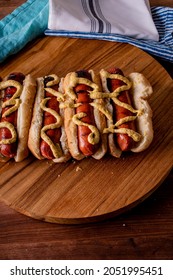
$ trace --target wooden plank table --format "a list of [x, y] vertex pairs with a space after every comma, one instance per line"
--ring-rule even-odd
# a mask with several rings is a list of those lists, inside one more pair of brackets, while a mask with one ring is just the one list
[[[172, 259], [173, 255], [172, 249], [173, 245], [173, 188], [172, 190], [173, 176], [171, 172], [158, 189], [145, 201], [131, 210], [115, 218], [100, 222], [91, 224], [65, 225], [46, 223], [25, 216], [13, 210], [1, 202], [0, 207], [0, 259]], [[11, 12], [16, 7], [26, 1], [0, 1], [0, 18]], [[151, 1], [151, 5], [162, 5], [173, 6], [172, 1], [156, 1]], [[161, 63], [173, 77], [172, 65], [168, 63], [162, 62]]]

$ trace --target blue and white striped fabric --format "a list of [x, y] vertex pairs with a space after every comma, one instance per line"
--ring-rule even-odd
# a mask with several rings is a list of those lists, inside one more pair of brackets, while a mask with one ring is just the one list
[[78, 32], [106, 34], [116, 34], [129, 36], [133, 38], [140, 39], [144, 39], [158, 41], [159, 37], [158, 32], [154, 24], [151, 14], [149, 0], [134, 0], [132, 1], [126, 0], [67, 0], [49, 0], [49, 15], [48, 28], [52, 30], [56, 30], [60, 31], [64, 30], [69, 31]]
[[[58, 31], [48, 29], [49, 1], [47, 0], [29, 0], [26, 2], [0, 21], [0, 62], [4, 61], [7, 57], [20, 51], [27, 43], [36, 38], [43, 35], [45, 30], [45, 35], [60, 36], [75, 37], [79, 38], [96, 39], [128, 43], [138, 47], [151, 54], [173, 63], [173, 9], [166, 7], [155, 7], [151, 8], [152, 17], [159, 33], [159, 41], [155, 40], [155, 41], [141, 39], [115, 34], [108, 34], [110, 27], [107, 23], [107, 28], [106, 33], [80, 32]], [[104, 31], [102, 27], [100, 24], [100, 31]], [[92, 28], [95, 28], [94, 22]]]
[[142, 39], [138, 39], [123, 35], [116, 34], [100, 33], [84, 32], [80, 32], [60, 30], [53, 30], [47, 29], [45, 32], [46, 35], [53, 36], [61, 36], [77, 38], [93, 39], [97, 39], [111, 41], [119, 42], [128, 43], [144, 50], [152, 55], [157, 56], [162, 59], [173, 63], [173, 9], [168, 7], [152, 7], [151, 10], [152, 17], [154, 21], [156, 27], [159, 34], [159, 41], [150, 40]]

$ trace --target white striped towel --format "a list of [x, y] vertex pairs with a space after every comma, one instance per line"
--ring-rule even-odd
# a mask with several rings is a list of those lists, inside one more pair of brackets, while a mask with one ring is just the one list
[[[98, 39], [128, 43], [136, 46], [156, 56], [173, 63], [173, 9], [166, 7], [152, 7], [151, 12], [155, 25], [159, 34], [159, 41], [155, 40], [137, 39], [133, 37], [122, 35], [108, 33], [110, 26], [107, 22], [107, 31], [104, 33], [82, 32], [54, 30], [46, 29], [48, 26], [48, 17], [50, 9], [48, 4], [49, 0], [29, 0], [19, 7], [0, 21], [0, 62], [4, 61], [9, 56], [18, 52], [30, 41], [40, 36], [45, 32], [46, 35], [75, 37], [79, 38]], [[95, 27], [96, 21], [92, 19], [93, 23], [93, 30]], [[101, 31], [104, 27], [100, 27]], [[103, 0], [105, 1], [107, 4], [107, 0]], [[117, 2], [117, 0], [111, 0]]]
[[[132, 25], [128, 25], [123, 28], [124, 18], [117, 30], [120, 32], [114, 33], [117, 29], [112, 26], [113, 24], [108, 17], [107, 18], [101, 9], [102, 7], [101, 2], [108, 4], [108, 1], [84, 0], [73, 0], [73, 7], [64, 11], [67, 6], [65, 5], [60, 9], [59, 5], [55, 9], [55, 3], [66, 3], [69, 1], [57, 0], [49, 0], [49, 19], [48, 28], [45, 32], [46, 35], [53, 36], [60, 36], [90, 39], [98, 39], [110, 41], [129, 43], [165, 60], [173, 62], [173, 9], [166, 7], [153, 7], [150, 9], [148, 0], [136, 0], [142, 4], [143, 12], [141, 15], [139, 5], [136, 7], [133, 0], [132, 2], [136, 16], [138, 9], [138, 14], [132, 24], [137, 24], [138, 29], [130, 28], [128, 27]], [[82, 6], [83, 12], [78, 14], [77, 22], [76, 20], [76, 8], [74, 4], [81, 2], [80, 9]], [[131, 1], [127, 0], [121, 3], [127, 4]], [[116, 3], [116, 6], [118, 2], [113, 0], [110, 4]], [[128, 13], [128, 23], [131, 18], [132, 19]], [[139, 20], [139, 14], [141, 19], [141, 23]], [[140, 22], [138, 25], [136, 21]], [[132, 13], [132, 14], [134, 18], [134, 13]], [[148, 24], [146, 21], [148, 18]], [[72, 24], [73, 20], [75, 24]], [[96, 7], [96, 2], [98, 6]]]
[[56, 30], [63, 30], [83, 32], [126, 35], [132, 37], [139, 39], [145, 39], [154, 40], [158, 41], [159, 38], [158, 33], [153, 21], [150, 10], [149, 0], [135, 0], [131, 1], [127, 0], [68, 0], [49, 0], [49, 20], [48, 25], [49, 29]]

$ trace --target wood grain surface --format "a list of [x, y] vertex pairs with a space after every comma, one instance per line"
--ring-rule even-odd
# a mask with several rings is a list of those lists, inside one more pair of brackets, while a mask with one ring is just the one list
[[173, 83], [166, 71], [150, 56], [137, 48], [130, 45], [103, 41], [74, 39], [51, 37], [47, 37], [38, 40], [1, 67], [1, 76], [7, 76], [10, 72], [19, 71], [26, 74], [30, 73], [35, 77], [54, 73], [63, 78], [69, 72], [82, 69], [92, 69], [97, 72], [103, 68], [107, 69], [114, 66], [121, 68], [126, 75], [136, 71], [144, 74], [152, 84], [154, 93], [150, 101], [153, 112], [153, 121], [155, 137], [151, 147], [142, 153], [134, 154], [126, 154], [120, 159], [116, 159], [108, 155], [100, 161], [90, 158], [79, 161], [72, 160], [65, 164], [54, 164], [49, 161], [40, 161], [31, 157], [20, 163], [9, 162], [1, 164], [0, 173], [0, 199], [16, 210], [31, 217], [51, 222], [66, 223], [77, 223], [95, 221], [119, 214], [140, 202], [151, 194], [160, 184], [170, 171], [173, 160], [173, 152], [171, 148], [172, 131], [171, 126], [172, 113], [169, 109], [172, 98]]
[[[75, 259], [73, 260], [90, 259], [121, 260], [125, 259], [132, 260], [149, 259], [158, 260], [162, 259], [169, 260], [173, 260], [173, 187], [173, 173], [171, 172], [158, 189], [147, 199], [131, 210], [113, 219], [108, 219], [105, 221], [97, 223], [73, 225], [65, 225], [41, 222], [23, 215], [9, 207], [4, 202], [0, 202], [0, 259], [31, 260], [35, 259], [44, 260], [54, 259], [58, 260]], [[11, 12], [15, 8], [25, 2], [24, 0], [0, 0], [0, 18]], [[150, 0], [151, 5], [166, 6], [173, 7], [173, 0]], [[173, 78], [173, 69], [172, 64], [157, 59], [169, 73]]]

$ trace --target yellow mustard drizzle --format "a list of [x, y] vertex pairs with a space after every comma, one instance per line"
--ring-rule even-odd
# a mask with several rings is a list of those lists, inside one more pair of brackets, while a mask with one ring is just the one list
[[90, 102], [90, 105], [97, 109], [105, 115], [108, 120], [113, 121], [112, 115], [109, 111], [109, 110], [106, 109], [104, 105], [92, 102], [91, 104]]
[[0, 142], [0, 144], [6, 144], [4, 145], [9, 144], [16, 142], [17, 136], [17, 135], [16, 131], [14, 127], [11, 123], [5, 121], [0, 123], [0, 128], [4, 128], [4, 127], [9, 129], [12, 136], [11, 137], [11, 138], [6, 139], [2, 139]]
[[106, 78], [114, 79], [118, 79], [124, 82], [126, 84], [119, 87], [115, 90], [113, 92], [109, 93], [109, 98], [111, 98], [116, 105], [117, 103], [117, 105], [125, 108], [133, 113], [137, 114], [135, 116], [131, 116], [125, 117], [121, 119], [114, 124], [111, 124], [107, 129], [106, 127], [103, 131], [103, 133], [119, 133], [126, 134], [130, 137], [136, 142], [140, 141], [141, 139], [141, 135], [133, 130], [125, 128], [121, 128], [115, 129], [115, 127], [117, 127], [124, 123], [128, 122], [133, 121], [144, 112], [140, 111], [142, 110], [136, 110], [130, 105], [126, 103], [119, 101], [118, 98], [117, 98], [121, 91], [129, 90], [130, 89], [132, 85], [130, 81], [125, 77], [119, 74], [111, 74], [106, 71], [103, 68], [100, 72], [100, 74], [103, 78], [108, 79]]
[[[72, 72], [70, 76], [70, 77], [67, 90], [66, 89], [66, 93], [72, 100], [76, 100], [77, 98], [77, 96], [74, 91], [74, 87], [78, 85], [79, 84], [84, 84], [92, 88], [94, 90], [92, 91], [98, 92], [99, 90], [99, 86], [95, 83], [86, 78], [78, 77], [77, 74], [78, 73]], [[88, 136], [88, 142], [93, 145], [97, 144], [98, 143], [100, 139], [100, 135], [99, 131], [95, 126], [81, 121], [81, 117], [82, 118], [86, 116], [86, 113], [78, 113], [73, 116], [72, 120], [76, 125], [81, 126], [81, 125], [86, 126], [91, 130], [91, 132]], [[81, 105], [80, 103], [78, 104], [73, 103], [73, 105], [70, 101], [69, 103], [65, 103], [65, 106], [72, 108], [75, 108]], [[90, 94], [89, 90], [88, 93]]]
[[[121, 86], [116, 89], [112, 92], [100, 92], [99, 90], [99, 86], [93, 82], [85, 78], [83, 78], [77, 77], [77, 73], [73, 72], [70, 76], [70, 79], [68, 87], [66, 93], [74, 101], [77, 97], [73, 89], [77, 84], [84, 84], [89, 86], [93, 89], [92, 91], [88, 91], [89, 94], [91, 99], [100, 99], [109, 98], [113, 100], [113, 102], [119, 106], [123, 107], [135, 114], [137, 114], [135, 116], [131, 116], [123, 118], [114, 124], [113, 123], [113, 117], [110, 111], [105, 108], [105, 106], [91, 101], [90, 105], [102, 112], [110, 122], [111, 123], [109, 127], [104, 129], [103, 133], [121, 133], [128, 134], [128, 136], [132, 137], [135, 142], [140, 141], [141, 137], [142, 136], [138, 133], [132, 130], [125, 128], [121, 128], [115, 129], [115, 127], [117, 127], [124, 123], [128, 122], [133, 121], [139, 116], [143, 114], [142, 110], [136, 110], [130, 105], [126, 103], [119, 101], [118, 98], [119, 94], [123, 91], [128, 90], [131, 88], [132, 84], [127, 78], [119, 74], [111, 74], [103, 69], [100, 72], [101, 77], [105, 79], [105, 80], [109, 78], [112, 79], [118, 79], [124, 82], [124, 85]], [[74, 115], [73, 120], [74, 121], [76, 125], [87, 125], [80, 121], [81, 116], [80, 118], [78, 114]], [[69, 103], [64, 106], [64, 108], [69, 107], [73, 108], [78, 106], [73, 105]], [[94, 141], [93, 144], [95, 144]]]
[[64, 101], [64, 97], [63, 93], [57, 91], [51, 88], [48, 87], [50, 86], [57, 85], [60, 81], [59, 77], [57, 75], [53, 74], [52, 74], [48, 76], [44, 76], [46, 77], [44, 78], [51, 77], [54, 79], [52, 80], [47, 82], [46, 85], [46, 86], [45, 90], [49, 93], [55, 96], [59, 102]]
[[[18, 82], [13, 80], [6, 80], [8, 81], [4, 81], [0, 82], [0, 90], [3, 90], [7, 88], [8, 87], [15, 87], [16, 89], [16, 91], [11, 98], [2, 103], [2, 108], [4, 108], [8, 106], [10, 106], [2, 115], [3, 119], [4, 118], [8, 116], [19, 108], [21, 101], [19, 98], [22, 92], [22, 90], [23, 86]], [[5, 128], [9, 129], [12, 136], [11, 137], [11, 138], [6, 139], [2, 139], [0, 142], [0, 144], [10, 144], [16, 142], [17, 137], [17, 133], [15, 129], [13, 124], [12, 124], [8, 122], [4, 121], [0, 123], [0, 128]]]
[[88, 79], [80, 77], [77, 76], [77, 73], [73, 72], [72, 72], [70, 76], [68, 87], [66, 93], [72, 100], [76, 100], [77, 98], [77, 96], [74, 91], [74, 87], [78, 84], [84, 84], [92, 88], [93, 88], [94, 91], [98, 92], [99, 90], [99, 88], [97, 84], [93, 82]]
[[46, 78], [50, 77], [54, 79], [52, 80], [47, 82], [46, 85], [47, 86], [51, 86], [56, 85], [60, 82], [60, 78], [55, 74], [50, 74], [49, 76], [45, 76], [45, 78]]
[[[54, 116], [56, 120], [56, 122], [55, 123], [43, 126], [41, 130], [41, 137], [50, 147], [52, 151], [54, 157], [57, 158], [61, 157], [63, 153], [59, 143], [54, 144], [52, 140], [47, 136], [46, 131], [50, 129], [55, 129], [61, 127], [62, 123], [62, 119], [60, 115], [54, 110], [46, 107], [46, 103], [50, 100], [50, 97], [46, 97], [48, 98], [45, 98], [41, 101], [40, 106], [43, 111], [48, 112]], [[53, 74], [49, 76], [53, 77], [53, 80], [48, 82], [46, 85], [45, 90], [50, 93], [54, 96], [57, 97], [57, 101], [63, 101], [64, 99], [63, 94], [53, 89], [46, 87], [49, 86], [55, 85], [59, 83], [59, 79], [57, 75], [56, 75]]]
[[13, 106], [11, 107], [3, 113], [2, 117], [5, 117], [9, 115], [13, 112], [17, 110], [19, 108], [21, 101], [18, 97], [20, 97], [22, 90], [23, 86], [18, 82], [13, 80], [8, 80], [0, 83], [0, 90], [2, 90], [8, 87], [12, 87], [11, 86], [16, 88], [16, 91], [12, 97], [4, 102], [3, 101], [2, 108], [4, 108], [8, 106]]
[[59, 107], [60, 109], [71, 108], [76, 108], [82, 105], [82, 103], [78, 103], [76, 104], [72, 102], [68, 101], [65, 102], [60, 104]]
[[[130, 129], [125, 128], [121, 128], [115, 129], [115, 127], [117, 127], [121, 124], [118, 124], [118, 121], [116, 124], [110, 125], [107, 129], [106, 127], [103, 131], [103, 133], [117, 133], [126, 134], [130, 137], [136, 142], [140, 141], [141, 139], [141, 135], [138, 133]], [[122, 120], [122, 122], [121, 125], [123, 122]], [[129, 121], [128, 119], [127, 121]]]
[[[103, 131], [103, 133], [124, 133], [128, 134], [128, 136], [132, 137], [135, 142], [140, 141], [141, 137], [142, 136], [138, 133], [132, 130], [126, 128], [122, 128], [116, 129], [114, 128], [117, 127], [124, 123], [128, 122], [133, 121], [136, 119], [136, 116], [129, 116], [121, 119], [114, 124], [112, 124], [107, 128], [106, 127]], [[96, 108], [102, 112], [107, 118], [111, 123], [113, 123], [113, 120], [112, 115], [108, 110], [107, 111], [103, 105], [95, 103], [90, 103], [90, 105]], [[140, 116], [140, 111], [139, 114]]]
[[81, 113], [83, 112], [76, 114], [75, 114], [72, 119], [75, 124], [79, 126], [79, 125], [82, 126], [80, 125], [87, 126], [91, 131], [91, 132], [88, 136], [88, 142], [93, 145], [99, 143], [100, 136], [99, 133], [98, 129], [94, 126], [81, 121], [81, 118], [86, 117], [86, 113]]
[[51, 88], [45, 88], [46, 91], [51, 94], [57, 97], [57, 100], [60, 102], [64, 101], [64, 95], [62, 93], [58, 92], [55, 90]]

